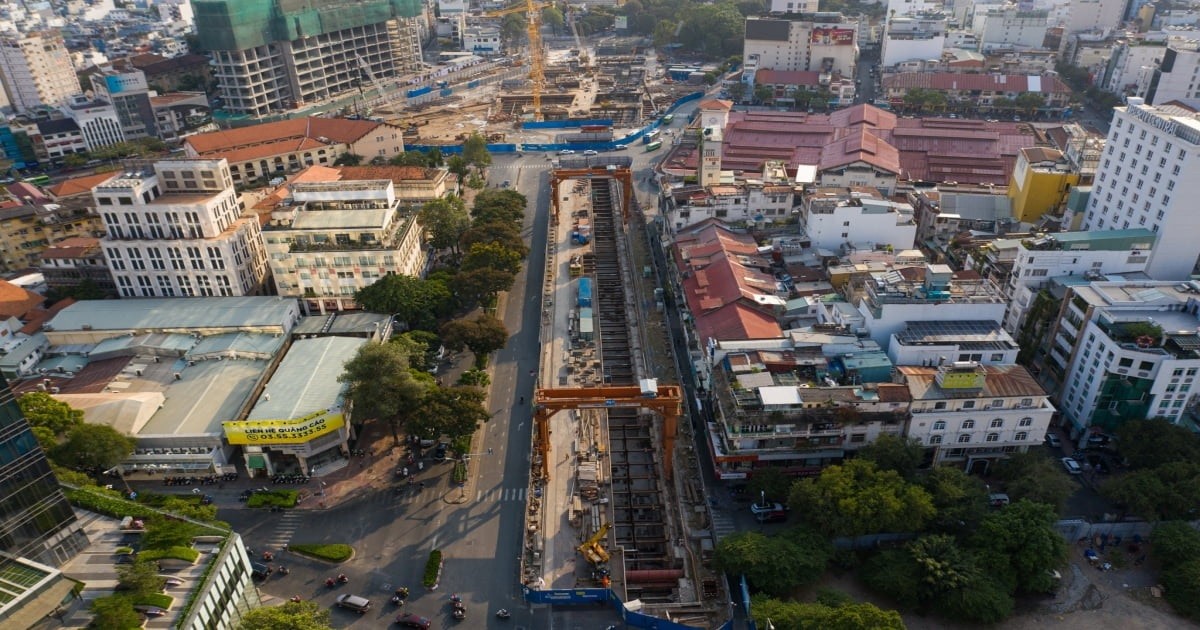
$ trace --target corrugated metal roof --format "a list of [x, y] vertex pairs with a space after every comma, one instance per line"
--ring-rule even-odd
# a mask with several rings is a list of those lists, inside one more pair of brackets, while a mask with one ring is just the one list
[[360, 346], [367, 343], [367, 339], [346, 337], [323, 337], [296, 340], [278, 367], [255, 406], [247, 416], [247, 420], [283, 420], [301, 417], [314, 412], [340, 407], [344, 385], [337, 380], [344, 373], [344, 365], [355, 356]]
[[95, 300], [81, 301], [63, 310], [49, 322], [49, 330], [60, 331], [96, 330], [183, 329], [245, 328], [290, 326], [298, 307], [296, 300], [276, 297], [213, 297], [181, 298], [175, 297], [114, 300]]

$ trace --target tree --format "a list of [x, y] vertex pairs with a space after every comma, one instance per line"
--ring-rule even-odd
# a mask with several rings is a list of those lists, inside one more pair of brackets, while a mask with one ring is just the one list
[[496, 222], [503, 222], [518, 226], [523, 222], [528, 201], [524, 195], [512, 189], [488, 189], [479, 192], [475, 197], [471, 211], [473, 225]]
[[464, 140], [463, 145], [462, 156], [465, 161], [476, 168], [482, 170], [491, 164], [492, 160], [490, 153], [487, 148], [487, 142], [485, 137], [477, 132], [473, 132]]
[[474, 369], [470, 369], [463, 372], [460, 376], [458, 380], [459, 385], [476, 387], [481, 388], [486, 388], [490, 382], [490, 378], [485, 370]]
[[511, 222], [505, 221], [493, 221], [481, 222], [477, 221], [461, 235], [460, 246], [465, 250], [477, 243], [496, 243], [511, 251], [518, 252], [524, 259], [528, 254], [528, 247], [522, 239], [519, 226]]
[[520, 253], [508, 249], [498, 243], [476, 243], [470, 247], [463, 259], [460, 267], [462, 271], [469, 271], [487, 268], [506, 272], [514, 275], [520, 271], [522, 259]]
[[513, 42], [520, 39], [525, 35], [526, 29], [526, 19], [524, 15], [520, 13], [514, 13], [505, 15], [501, 23], [501, 35], [502, 39], [508, 42]]
[[424, 167], [429, 166], [430, 158], [424, 153], [417, 151], [406, 151], [394, 156], [388, 160], [388, 164], [395, 166], [413, 166]]
[[789, 493], [795, 478], [776, 467], [767, 467], [754, 470], [747, 483], [747, 493], [756, 502], [760, 502], [765, 493], [766, 500], [783, 502], [789, 500]]
[[79, 168], [85, 165], [89, 159], [88, 153], [71, 153], [63, 156], [63, 164], [65, 168], [72, 169]]
[[1164, 419], [1130, 420], [1121, 424], [1115, 432], [1120, 453], [1133, 469], [1151, 468], [1166, 463], [1180, 461], [1200, 461], [1200, 437], [1188, 429]]
[[307, 600], [298, 602], [287, 602], [279, 606], [255, 608], [244, 614], [237, 630], [330, 630], [331, 616], [329, 610], [319, 606], [317, 602]]
[[565, 20], [562, 11], [552, 6], [542, 9], [541, 14], [543, 24], [550, 27], [553, 33], [557, 35], [561, 32], [565, 25]]
[[1016, 108], [1017, 106], [1014, 100], [1006, 97], [997, 97], [992, 100], [992, 108], [998, 110], [1011, 110]]
[[1171, 521], [1160, 524], [1153, 530], [1153, 552], [1156, 558], [1164, 568], [1170, 568], [1194, 558], [1200, 558], [1200, 533], [1186, 521]]
[[35, 391], [22, 395], [17, 401], [23, 415], [32, 427], [43, 427], [49, 430], [56, 436], [62, 436], [66, 434], [72, 429], [83, 423], [84, 414], [82, 410], [73, 409], [69, 404], [55, 399], [49, 392]]
[[1165, 587], [1165, 599], [1181, 614], [1194, 619], [1200, 619], [1200, 559], [1193, 557], [1182, 562], [1164, 571], [1161, 576], [1162, 582]]
[[396, 446], [400, 445], [398, 430], [410, 416], [420, 414], [420, 403], [424, 396], [427, 385], [423, 382], [413, 378], [405, 350], [396, 344], [380, 344], [368, 343], [360, 347], [353, 359], [346, 363], [339, 381], [348, 384], [347, 396], [354, 404], [356, 415], [361, 418], [382, 420], [388, 423]]
[[987, 567], [989, 575], [997, 580], [1009, 592], [1050, 593], [1057, 585], [1052, 573], [1066, 558], [1067, 550], [1065, 542], [1054, 528], [1058, 516], [1051, 506], [1026, 500], [1020, 500], [991, 513], [983, 519], [971, 538], [971, 546], [979, 555], [982, 565]]
[[774, 93], [773, 89], [770, 86], [756, 83], [753, 92], [753, 101], [759, 104], [766, 104], [773, 101]]
[[47, 453], [57, 446], [58, 442], [58, 436], [50, 429], [44, 426], [32, 426], [31, 430], [40, 447]]
[[471, 222], [462, 199], [454, 195], [432, 200], [425, 203], [418, 214], [418, 219], [429, 235], [429, 244], [436, 249], [451, 249], [456, 252], [461, 238], [466, 230], [471, 227]]
[[453, 439], [472, 435], [479, 425], [490, 420], [491, 415], [484, 406], [486, 395], [482, 389], [464, 386], [454, 387], [434, 387], [428, 390], [422, 402], [422, 413], [413, 418], [413, 422], [418, 424], [422, 430], [413, 432], [418, 435], [427, 436], [448, 435]]
[[[427, 371], [433, 368], [435, 363], [437, 350], [441, 345], [441, 338], [435, 333], [423, 330], [412, 330], [393, 337], [390, 341], [401, 345], [407, 355], [410, 367], [422, 369]], [[413, 348], [419, 349], [419, 353], [412, 351]]]
[[1131, 512], [1151, 521], [1195, 518], [1195, 509], [1200, 503], [1200, 464], [1189, 462], [1174, 461], [1149, 469], [1136, 470], [1106, 482], [1101, 488], [1103, 495]]
[[148, 549], [166, 549], [171, 547], [190, 546], [193, 538], [197, 535], [200, 530], [198, 526], [186, 521], [161, 517], [155, 517], [147, 525], [146, 531], [142, 536], [142, 547]]
[[447, 161], [447, 165], [448, 171], [456, 176], [456, 181], [459, 186], [463, 185], [464, 180], [470, 171], [470, 166], [462, 155], [452, 155]]
[[71, 429], [65, 441], [55, 447], [51, 454], [52, 458], [62, 465], [78, 469], [91, 469], [106, 470], [118, 464], [132, 454], [136, 445], [136, 440], [120, 433], [107, 425], [98, 425], [83, 423]]
[[907, 549], [887, 549], [868, 558], [860, 568], [859, 578], [869, 589], [888, 596], [904, 609], [915, 609], [921, 604], [918, 586], [920, 581], [920, 570]]
[[971, 587], [979, 580], [981, 573], [969, 555], [959, 548], [953, 537], [946, 535], [934, 535], [923, 537], [909, 544], [907, 550], [918, 567], [919, 581], [917, 585], [919, 598], [926, 601], [937, 601]]
[[1023, 92], [1014, 99], [1014, 105], [1024, 111], [1032, 115], [1039, 109], [1045, 106], [1045, 98], [1043, 94], [1031, 92]]
[[971, 531], [987, 513], [987, 486], [976, 477], [967, 474], [958, 468], [946, 466], [938, 466], [924, 472], [919, 481], [930, 495], [935, 509], [935, 515], [930, 523], [930, 530], [948, 533], [963, 533]]
[[935, 513], [930, 496], [924, 489], [904, 481], [895, 471], [880, 471], [872, 461], [852, 460], [842, 464], [828, 467], [818, 477], [797, 481], [791, 490], [789, 505], [792, 509], [807, 515], [807, 519], [829, 537], [856, 536], [881, 532], [919, 531]]
[[826, 562], [832, 553], [828, 542], [816, 535], [812, 539], [822, 544], [813, 549], [806, 549], [786, 537], [768, 537], [758, 532], [744, 531], [727, 536], [719, 542], [714, 553], [714, 563], [719, 570], [736, 575], [744, 575], [754, 588], [776, 595], [785, 595], [797, 586], [814, 581], [824, 572]]
[[652, 38], [655, 46], [661, 47], [672, 42], [681, 25], [680, 23], [670, 20], [663, 19], [653, 22], [653, 27]]
[[746, 84], [740, 81], [738, 81], [728, 86], [727, 90], [729, 95], [732, 100], [739, 103], [743, 101], [746, 91]]
[[863, 447], [858, 450], [857, 458], [873, 461], [880, 470], [891, 470], [897, 472], [904, 480], [911, 481], [916, 477], [917, 469], [924, 460], [925, 450], [920, 441], [910, 438], [906, 438], [896, 435], [882, 434], [874, 442]]
[[143, 620], [141, 615], [134, 608], [130, 599], [122, 596], [110, 596], [94, 599], [90, 606], [93, 617], [88, 627], [97, 630], [125, 630], [142, 627]]
[[822, 604], [780, 600], [759, 595], [752, 598], [751, 610], [758, 628], [772, 627], [778, 630], [904, 630], [903, 620], [898, 612], [880, 609], [872, 604], [851, 602], [836, 606]]
[[356, 301], [368, 311], [379, 313], [391, 313], [412, 328], [429, 329], [434, 327], [438, 318], [448, 313], [452, 302], [452, 294], [445, 284], [435, 279], [422, 279], [405, 275], [393, 274], [382, 277], [372, 284], [362, 288], [355, 295]]
[[165, 579], [160, 577], [157, 562], [146, 560], [138, 560], [130, 564], [117, 566], [118, 581], [120, 590], [132, 592], [139, 595], [159, 592], [165, 584]]
[[443, 342], [448, 349], [457, 352], [465, 348], [470, 349], [475, 356], [477, 366], [482, 368], [487, 357], [490, 353], [503, 347], [507, 341], [508, 332], [500, 320], [491, 315], [481, 314], [471, 319], [461, 318], [453, 320], [444, 325], [442, 329]]
[[688, 50], [701, 53], [711, 58], [722, 58], [741, 52], [745, 31], [745, 18], [731, 2], [726, 1], [714, 4], [693, 5], [691, 9], [684, 13], [683, 26], [678, 35], [680, 43]]
[[334, 162], [334, 166], [356, 166], [361, 164], [363, 159], [362, 156], [352, 153], [342, 153]]
[[1063, 473], [1057, 461], [1046, 457], [1041, 452], [1032, 451], [1024, 453], [1014, 453], [997, 464], [995, 468], [995, 475], [1005, 482], [1005, 492], [1014, 500], [1027, 499], [1034, 502], [1050, 505], [1054, 510], [1060, 510], [1068, 498], [1077, 488], [1076, 483]]
[[504, 270], [483, 267], [476, 269], [461, 271], [456, 275], [455, 286], [460, 302], [464, 304], [473, 304], [490, 303], [499, 292], [510, 290], [516, 278], [515, 274]]

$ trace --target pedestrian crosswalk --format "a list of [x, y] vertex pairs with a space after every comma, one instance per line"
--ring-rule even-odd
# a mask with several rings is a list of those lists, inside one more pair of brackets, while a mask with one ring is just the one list
[[488, 167], [488, 171], [504, 171], [527, 170], [544, 170], [552, 168], [553, 164], [547, 161], [542, 161], [530, 162], [526, 162], [503, 164], [494, 164]]
[[712, 510], [712, 526], [713, 534], [718, 541], [736, 532], [737, 528], [731, 515], [719, 510]]
[[472, 498], [476, 503], [523, 502], [527, 494], [527, 488], [502, 488], [480, 489], [471, 494], [464, 490], [439, 488], [411, 489], [403, 487], [388, 494], [389, 498], [387, 502], [393, 505], [421, 505], [444, 498], [455, 503], [461, 502], [465, 499]]
[[264, 541], [267, 549], [280, 548], [289, 543], [293, 535], [300, 526], [304, 518], [304, 513], [300, 511], [290, 510], [282, 513], [276, 524], [275, 530], [272, 536]]
[[495, 488], [488, 490], [478, 490], [476, 493], [476, 502], [495, 502], [518, 501], [524, 501], [526, 497], [527, 488], [522, 487], [520, 488]]

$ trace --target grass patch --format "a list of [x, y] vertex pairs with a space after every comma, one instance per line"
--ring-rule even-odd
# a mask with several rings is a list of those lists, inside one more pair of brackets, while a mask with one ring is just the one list
[[353, 550], [350, 545], [342, 544], [292, 544], [287, 547], [289, 551], [327, 561], [337, 563], [344, 562], [353, 556]]
[[134, 605], [154, 606], [164, 609], [168, 609], [173, 601], [173, 597], [160, 593], [147, 593], [135, 596], [131, 599]]
[[442, 552], [436, 549], [431, 552], [426, 564], [423, 579], [423, 585], [428, 588], [435, 586], [438, 582], [442, 563]]
[[298, 490], [271, 490], [264, 492], [256, 492], [250, 496], [247, 502], [247, 507], [253, 508], [264, 507], [273, 507], [290, 508], [295, 506], [297, 502], [299, 494]]
[[130, 501], [83, 489], [68, 489], [65, 493], [70, 502], [77, 507], [118, 519], [128, 516], [138, 519], [146, 519], [158, 513], [146, 506]]
[[464, 483], [467, 478], [467, 467], [465, 463], [461, 461], [455, 463], [452, 473], [452, 479], [454, 483]]
[[126, 555], [134, 553], [134, 548], [127, 546], [121, 546], [116, 549], [115, 552], [116, 555]]
[[175, 501], [178, 501], [198, 506], [202, 504], [202, 495], [190, 494], [172, 494], [148, 493], [138, 493], [137, 498], [137, 502], [143, 504], [161, 508]]
[[149, 560], [153, 561], [163, 559], [175, 559], [191, 563], [195, 563], [199, 556], [199, 552], [192, 548], [179, 546], [174, 546], [164, 549], [153, 549], [144, 551], [139, 554], [139, 560]]

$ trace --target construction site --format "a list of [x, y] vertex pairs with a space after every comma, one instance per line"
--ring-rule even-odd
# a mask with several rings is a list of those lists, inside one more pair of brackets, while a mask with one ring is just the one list
[[[636, 202], [627, 158], [610, 158], [611, 163], [597, 168], [581, 160], [566, 159], [550, 176], [551, 211], [541, 326], [542, 354], [534, 403], [534, 440], [521, 575], [529, 599], [536, 602], [536, 592], [573, 591], [574, 595], [624, 608], [627, 623], [633, 613], [655, 618], [656, 627], [717, 628], [727, 621], [729, 596], [723, 577], [711, 568], [713, 542], [690, 423], [685, 421], [681, 386], [659, 383], [647, 358], [648, 348], [663, 332], [653, 327], [655, 313], [643, 313], [641, 289], [655, 289], [648, 272], [634, 273], [641, 261], [633, 254], [639, 234], [629, 226]], [[661, 626], [661, 619], [678, 625]]]

